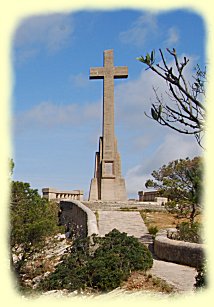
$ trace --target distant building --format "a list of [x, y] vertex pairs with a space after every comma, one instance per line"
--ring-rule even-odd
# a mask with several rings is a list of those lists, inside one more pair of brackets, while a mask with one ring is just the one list
[[168, 200], [168, 198], [164, 197], [159, 197], [158, 195], [158, 191], [139, 191], [138, 193], [139, 197], [139, 201], [144, 202], [156, 202], [161, 205], [166, 203]]
[[73, 200], [77, 200], [82, 201], [83, 199], [83, 191], [81, 190], [62, 191], [57, 190], [53, 188], [42, 188], [43, 198], [47, 198], [49, 200], [66, 200], [64, 199]]

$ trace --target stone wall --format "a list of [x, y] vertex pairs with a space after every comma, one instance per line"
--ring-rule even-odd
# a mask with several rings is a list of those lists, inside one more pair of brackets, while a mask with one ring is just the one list
[[154, 241], [154, 252], [155, 254], [159, 259], [167, 261], [181, 264], [186, 265], [193, 267], [196, 267], [202, 264], [204, 257], [204, 246], [203, 244], [199, 244], [181, 241], [169, 239], [167, 236], [167, 230], [162, 230], [157, 233], [157, 234]]
[[88, 208], [79, 201], [75, 200], [70, 201], [66, 200], [62, 201], [60, 201], [60, 211], [61, 209], [60, 218], [60, 223], [61, 225], [65, 225], [66, 231], [67, 233], [74, 234], [75, 237], [83, 237], [90, 236], [95, 233], [96, 234], [98, 234], [98, 230], [96, 217], [94, 213]]

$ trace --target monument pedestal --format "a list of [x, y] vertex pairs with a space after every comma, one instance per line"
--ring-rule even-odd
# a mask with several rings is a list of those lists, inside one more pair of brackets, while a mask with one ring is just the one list
[[101, 199], [105, 201], [113, 200], [114, 201], [126, 201], [127, 199], [125, 184], [125, 180], [122, 178], [117, 178], [111, 179], [107, 178], [103, 178], [101, 181]]
[[116, 152], [112, 153], [111, 154], [112, 159], [103, 159], [103, 139], [104, 138], [100, 137], [99, 148], [99, 152], [96, 152], [95, 159], [95, 166], [94, 177], [91, 181], [89, 197], [89, 201], [103, 200], [104, 201], [126, 201], [127, 197], [125, 184], [125, 180], [121, 176], [121, 166], [120, 155], [117, 151], [117, 143], [115, 138], [114, 144], [114, 148]]

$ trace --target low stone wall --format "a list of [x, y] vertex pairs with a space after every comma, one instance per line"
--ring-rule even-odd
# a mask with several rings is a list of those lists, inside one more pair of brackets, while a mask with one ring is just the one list
[[197, 267], [202, 264], [204, 257], [204, 245], [202, 244], [193, 243], [175, 240], [169, 239], [167, 236], [167, 230], [162, 230], [157, 233], [157, 234], [154, 241], [154, 252], [155, 254], [159, 259], [180, 264], [187, 265], [193, 267]]
[[75, 237], [83, 237], [90, 236], [93, 234], [99, 234], [98, 230], [96, 217], [94, 213], [88, 208], [79, 201], [74, 200], [70, 201], [60, 201], [60, 207], [61, 211], [60, 216], [60, 223], [61, 225], [65, 225], [66, 229], [66, 232], [69, 233], [74, 234]]

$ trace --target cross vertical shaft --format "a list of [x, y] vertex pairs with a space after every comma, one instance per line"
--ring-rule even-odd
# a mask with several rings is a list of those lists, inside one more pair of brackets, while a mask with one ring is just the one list
[[113, 159], [115, 151], [114, 145], [115, 141], [114, 130], [114, 78], [128, 78], [128, 69], [126, 66], [120, 67], [114, 67], [113, 50], [105, 50], [104, 53], [104, 67], [96, 67], [90, 69], [90, 79], [104, 79], [103, 86], [103, 132], [102, 130], [103, 136], [103, 159]]

